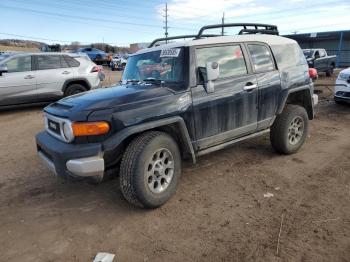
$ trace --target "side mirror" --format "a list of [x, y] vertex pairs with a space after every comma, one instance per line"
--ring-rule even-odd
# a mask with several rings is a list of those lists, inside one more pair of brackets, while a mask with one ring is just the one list
[[5, 66], [0, 66], [0, 77], [3, 73], [7, 73], [8, 72], [8, 68]]
[[213, 93], [215, 90], [214, 86], [214, 82], [212, 82], [219, 78], [219, 64], [216, 62], [207, 62], [206, 65], [206, 79], [205, 83], [206, 91], [209, 93]]

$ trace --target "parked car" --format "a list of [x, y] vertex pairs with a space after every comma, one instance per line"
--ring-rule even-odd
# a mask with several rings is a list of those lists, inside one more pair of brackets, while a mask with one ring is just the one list
[[326, 76], [330, 76], [333, 74], [336, 64], [336, 56], [328, 56], [326, 50], [324, 49], [303, 49], [303, 52], [310, 68], [316, 68], [318, 72], [322, 72], [326, 73]]
[[91, 60], [97, 64], [103, 64], [108, 62], [108, 54], [103, 51], [96, 48], [80, 48], [78, 52], [82, 52], [87, 54], [90, 58]]
[[[181, 42], [174, 42], [141, 50], [129, 57], [122, 79], [122, 85], [106, 89], [102, 89], [65, 98], [45, 108], [45, 116], [46, 128], [36, 136], [38, 155], [49, 169], [58, 176], [87, 177], [99, 182], [108, 174], [119, 172], [121, 190], [124, 196], [129, 202], [141, 207], [150, 208], [158, 207], [168, 201], [175, 192], [181, 173], [182, 159], [190, 159], [194, 164], [198, 157], [224, 148], [244, 140], [269, 133], [273, 148], [280, 154], [292, 154], [298, 151], [307, 137], [309, 121], [314, 118], [314, 105], [318, 102], [317, 95], [313, 95], [313, 84], [308, 74], [308, 65], [298, 44], [293, 40], [271, 34], [278, 34], [277, 27], [272, 25], [250, 24], [222, 24], [203, 27], [194, 39]], [[223, 27], [235, 27], [242, 26], [241, 34], [251, 33], [243, 35], [211, 37], [206, 38], [203, 31], [209, 28]]]
[[88, 57], [77, 54], [71, 55], [64, 53], [19, 53], [17, 54], [2, 55], [0, 59], [0, 107], [18, 106], [25, 104], [51, 101], [57, 99], [93, 89], [98, 87], [103, 76], [100, 67], [93, 63]]
[[343, 103], [345, 102], [350, 103], [350, 68], [346, 68], [348, 69], [345, 69], [340, 72], [336, 81], [336, 85], [334, 89], [334, 99], [336, 103]]
[[127, 63], [127, 56], [123, 56], [115, 55], [112, 59], [110, 63], [110, 67], [112, 71], [119, 70], [117, 71], [124, 70], [124, 69]]

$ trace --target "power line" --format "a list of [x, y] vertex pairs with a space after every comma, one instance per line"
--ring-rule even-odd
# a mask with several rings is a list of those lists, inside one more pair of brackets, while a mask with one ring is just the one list
[[[74, 11], [74, 13], [83, 9], [90, 11], [91, 11], [95, 14], [101, 14], [105, 15], [109, 13], [109, 14], [114, 15], [118, 12], [118, 17], [125, 17], [137, 19], [145, 21], [144, 20], [146, 19], [142, 16], [138, 16], [127, 14], [124, 12], [124, 8], [122, 11], [109, 8], [105, 8], [107, 9], [102, 12], [97, 10], [95, 5], [89, 5], [79, 6], [79, 10], [76, 10], [76, 2], [70, 2], [72, 1], [66, 2], [71, 5], [64, 4], [64, 6], [60, 5], [62, 3], [58, 2], [50, 2], [40, 3], [42, 2], [33, 3], [33, 1], [41, 1], [39, 0], [31, 0], [30, 5], [33, 6], [33, 4], [41, 7], [45, 6], [50, 7], [55, 7], [55, 9], [57, 9], [69, 11]], [[23, 3], [30, 3], [26, 0], [11, 0], [11, 4], [12, 2]], [[158, 21], [157, 17], [153, 19], [148, 18], [148, 20]], [[93, 8], [93, 10], [90, 9]]]
[[[85, 21], [87, 20], [91, 20], [91, 17], [71, 15], [65, 14], [60, 14], [51, 12], [43, 11], [36, 10], [32, 9], [17, 7], [12, 7], [8, 6], [0, 5], [1, 8], [17, 10], [20, 10], [26, 12], [30, 12], [39, 14], [43, 14], [53, 16], [64, 17], [77, 19], [81, 19]], [[113, 20], [101, 18], [98, 19], [101, 21], [113, 23], [124, 24], [133, 26], [152, 27], [157, 28], [160, 27], [156, 25], [140, 23], [128, 22], [117, 20]]]

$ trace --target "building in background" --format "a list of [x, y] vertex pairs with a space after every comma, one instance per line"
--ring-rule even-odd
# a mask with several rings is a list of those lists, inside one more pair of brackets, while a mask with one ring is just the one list
[[137, 51], [148, 47], [149, 43], [132, 43], [134, 44], [130, 44], [130, 52], [133, 53], [137, 52]]
[[298, 34], [286, 35], [284, 36], [296, 40], [303, 49], [319, 48], [323, 48], [327, 50], [328, 55], [337, 55], [336, 63], [336, 67], [350, 67], [350, 30], [345, 31], [336, 31], [328, 32], [310, 33]]

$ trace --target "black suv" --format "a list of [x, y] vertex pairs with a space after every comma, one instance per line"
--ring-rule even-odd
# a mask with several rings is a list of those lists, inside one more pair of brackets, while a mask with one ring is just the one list
[[[278, 36], [277, 26], [257, 24], [223, 24], [203, 27], [196, 36], [181, 36], [177, 38], [195, 38], [190, 40], [161, 44], [177, 37], [155, 40], [150, 47], [130, 56], [122, 78], [122, 85], [75, 95], [61, 100], [45, 108], [45, 116], [46, 130], [36, 136], [37, 147], [39, 156], [50, 169], [59, 176], [89, 177], [97, 181], [119, 170], [121, 191], [128, 201], [141, 207], [154, 208], [164, 204], [175, 192], [180, 175], [182, 159], [190, 159], [195, 163], [197, 157], [223, 148], [237, 142], [270, 132], [272, 146], [278, 152], [284, 154], [294, 154], [305, 141], [308, 129], [308, 120], [314, 117], [314, 106], [317, 102], [317, 96], [313, 94], [313, 85], [308, 72], [308, 66], [302, 51], [295, 41]], [[234, 36], [222, 36], [204, 35], [203, 30], [222, 27], [243, 27], [239, 34]]]

